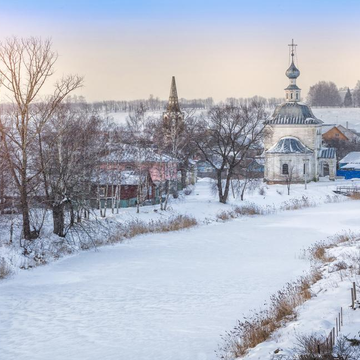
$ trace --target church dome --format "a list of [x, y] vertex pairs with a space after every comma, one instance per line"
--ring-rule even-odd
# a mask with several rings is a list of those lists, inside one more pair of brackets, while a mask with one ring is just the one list
[[265, 124], [277, 124], [282, 125], [291, 124], [300, 124], [298, 125], [307, 124], [321, 124], [324, 122], [321, 120], [316, 118], [309, 106], [303, 103], [297, 102], [287, 102], [277, 106], [272, 116]]
[[287, 70], [285, 74], [290, 79], [295, 79], [299, 77], [300, 76], [300, 72], [295, 65], [293, 61], [292, 62], [290, 66]]
[[289, 154], [289, 153], [296, 154], [309, 154], [314, 152], [305, 145], [298, 139], [294, 137], [285, 137], [281, 139], [267, 151], [267, 153], [284, 154], [284, 153]]

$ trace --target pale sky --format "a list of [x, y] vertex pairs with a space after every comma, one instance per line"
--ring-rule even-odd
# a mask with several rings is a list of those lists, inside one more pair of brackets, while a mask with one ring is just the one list
[[174, 1], [166, 0], [105, 0], [99, 1], [49, 0], [0, 0], [0, 41], [14, 35], [19, 37], [36, 36], [53, 39], [53, 47], [59, 54], [54, 81], [63, 74], [76, 73], [85, 76], [85, 87], [77, 91], [77, 95], [84, 95], [88, 101], [103, 100], [125, 100], [148, 98], [150, 94], [167, 99], [172, 75], [176, 76], [179, 96], [186, 99], [212, 97], [217, 101], [230, 97], [248, 97], [256, 95], [267, 97], [282, 97], [289, 80], [283, 75], [289, 64], [288, 45], [293, 37], [297, 45], [298, 66], [301, 72], [298, 83], [305, 97], [310, 86], [321, 80], [334, 81], [339, 87], [348, 86], [352, 88], [360, 78], [360, 0], [304, 0], [300, 1], [232, 0], [215, 1], [195, 0]]

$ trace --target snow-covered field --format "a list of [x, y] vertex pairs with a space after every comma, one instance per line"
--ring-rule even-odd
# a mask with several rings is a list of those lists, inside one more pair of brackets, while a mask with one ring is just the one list
[[[302, 250], [315, 242], [344, 229], [360, 231], [360, 201], [350, 201], [320, 205], [316, 207], [264, 216], [244, 217], [224, 223], [212, 221], [218, 212], [232, 206], [219, 204], [209, 193], [209, 183], [205, 180], [200, 182], [192, 195], [171, 204], [172, 212], [182, 212], [194, 215], [204, 224], [190, 230], [171, 233], [144, 235], [125, 243], [101, 248], [97, 251], [87, 251], [29, 271], [22, 271], [15, 276], [0, 283], [0, 360], [45, 359], [100, 359], [142, 359], [206, 360], [216, 358], [214, 351], [221, 341], [220, 335], [234, 326], [237, 319], [249, 313], [251, 309], [261, 307], [271, 294], [310, 268], [309, 262], [301, 256]], [[291, 198], [306, 194], [320, 204], [340, 182], [319, 182], [304, 190], [303, 185], [293, 185]], [[263, 196], [256, 191], [248, 196], [248, 200], [264, 205], [278, 205], [289, 199], [284, 186], [268, 186]], [[153, 211], [152, 207], [142, 208], [141, 218], [149, 219], [168, 215]], [[121, 210], [120, 218], [136, 217], [134, 208]], [[334, 314], [328, 313], [330, 322]]]
[[315, 115], [322, 120], [327, 124], [343, 125], [345, 128], [347, 121], [349, 129], [354, 129], [360, 132], [360, 108], [312, 108]]

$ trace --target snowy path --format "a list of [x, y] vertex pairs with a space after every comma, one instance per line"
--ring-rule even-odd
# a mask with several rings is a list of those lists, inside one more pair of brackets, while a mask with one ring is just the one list
[[61, 360], [65, 359], [76, 360], [146, 360], [207, 360], [215, 358], [214, 351], [220, 341], [219, 335], [230, 329], [238, 318], [261, 305], [275, 291], [308, 268], [308, 262], [299, 258], [300, 249], [343, 229], [360, 230], [360, 201], [351, 201], [343, 203], [330, 204], [298, 211], [291, 211], [275, 215], [239, 219], [223, 224], [214, 224], [176, 233], [144, 236], [134, 239], [128, 243], [102, 248], [100, 252], [85, 252], [44, 267], [22, 273], [0, 284], [0, 360]]

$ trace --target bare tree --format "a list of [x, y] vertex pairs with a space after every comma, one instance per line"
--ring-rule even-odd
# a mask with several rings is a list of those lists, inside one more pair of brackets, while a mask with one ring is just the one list
[[342, 101], [336, 84], [332, 82], [321, 81], [316, 84], [310, 87], [308, 95], [308, 101], [310, 105], [317, 106], [340, 106]]
[[[266, 120], [266, 114], [262, 103], [252, 102], [251, 104], [238, 107], [230, 106], [216, 107], [210, 110], [207, 115], [201, 119], [198, 123], [196, 134], [194, 141], [206, 161], [213, 167], [216, 172], [218, 194], [220, 203], [227, 203], [231, 181], [237, 167], [242, 167], [250, 150], [258, 146], [261, 141], [264, 127], [264, 120]], [[223, 184], [223, 176], [224, 178], [224, 187]]]
[[145, 115], [146, 109], [142, 103], [140, 106], [136, 108], [134, 112], [130, 113], [127, 122], [127, 128], [128, 137], [127, 141], [131, 144], [133, 155], [135, 158], [134, 165], [138, 176], [137, 193], [137, 213], [140, 213], [140, 206], [143, 201], [143, 185], [149, 169], [149, 149], [151, 145], [149, 134], [149, 127], [150, 121]]
[[[38, 134], [39, 160], [47, 205], [51, 210], [53, 215], [54, 233], [62, 237], [66, 235], [66, 231], [74, 225], [75, 220], [80, 221], [82, 212], [88, 211], [91, 188], [94, 170], [98, 164], [98, 160], [103, 147], [101, 133], [101, 119], [95, 114], [91, 113], [85, 108], [74, 109], [70, 104], [62, 104], [56, 109], [44, 130]], [[69, 224], [65, 227], [65, 211], [67, 207], [70, 211]]]
[[[63, 78], [55, 84], [55, 89], [51, 97], [41, 101], [39, 94], [44, 85], [54, 72], [54, 66], [58, 56], [51, 48], [51, 41], [32, 38], [20, 39], [13, 37], [0, 44], [0, 72], [1, 84], [8, 92], [12, 105], [6, 114], [1, 114], [0, 121], [0, 131], [7, 162], [20, 196], [21, 207], [23, 220], [23, 237], [28, 240], [37, 237], [36, 231], [31, 231], [29, 212], [29, 196], [34, 186], [33, 182], [39, 174], [36, 170], [30, 172], [31, 160], [30, 150], [33, 144], [37, 139], [37, 135], [43, 128], [61, 102], [69, 93], [82, 85], [83, 79], [78, 76], [68, 76]], [[39, 102], [43, 105], [37, 106]]]

